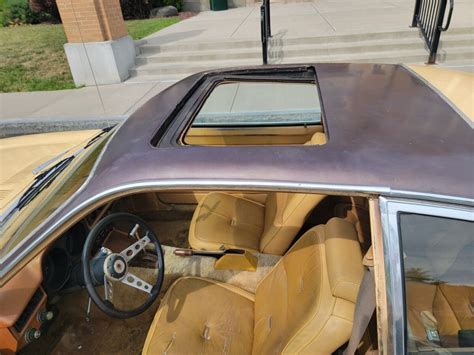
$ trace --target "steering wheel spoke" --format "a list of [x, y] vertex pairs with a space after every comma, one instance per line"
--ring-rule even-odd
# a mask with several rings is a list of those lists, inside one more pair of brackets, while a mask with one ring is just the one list
[[120, 253], [126, 260], [128, 262], [134, 258], [141, 250], [145, 249], [146, 245], [151, 242], [151, 241], [147, 233], [143, 238], [139, 239], [139, 240], [122, 251]]
[[109, 302], [113, 303], [113, 284], [111, 280], [107, 278], [108, 277], [104, 275], [104, 296], [105, 300], [109, 301]]
[[151, 294], [152, 287], [153, 286], [148, 283], [135, 275], [129, 272], [128, 272], [121, 281], [123, 283], [146, 293]]

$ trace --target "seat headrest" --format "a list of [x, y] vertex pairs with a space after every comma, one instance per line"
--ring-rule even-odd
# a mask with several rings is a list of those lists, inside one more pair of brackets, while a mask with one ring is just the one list
[[305, 145], [322, 145], [326, 143], [327, 142], [326, 135], [322, 132], [318, 132], [314, 133], [310, 140], [305, 143]]
[[364, 271], [362, 254], [359, 243], [357, 233], [352, 223], [340, 218], [335, 217], [328, 221], [325, 228], [325, 242], [326, 258], [329, 281], [333, 295], [355, 303]]

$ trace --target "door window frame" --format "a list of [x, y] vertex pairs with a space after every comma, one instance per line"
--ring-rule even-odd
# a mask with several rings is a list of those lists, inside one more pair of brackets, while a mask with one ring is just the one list
[[384, 353], [392, 353], [396, 354], [407, 353], [407, 336], [404, 271], [403, 266], [403, 255], [399, 221], [399, 213], [408, 213], [470, 221], [474, 221], [474, 208], [463, 205], [447, 204], [425, 201], [396, 199], [380, 197], [379, 204], [383, 238], [382, 247], [378, 249], [384, 259], [385, 287], [384, 304], [386, 304], [387, 320], [381, 323], [381, 333], [387, 335], [387, 339], [379, 339], [379, 345], [383, 345]]

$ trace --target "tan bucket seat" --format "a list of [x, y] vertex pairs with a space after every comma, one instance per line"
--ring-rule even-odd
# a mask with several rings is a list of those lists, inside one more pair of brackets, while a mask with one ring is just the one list
[[[311, 194], [269, 193], [264, 205], [251, 200], [221, 192], [214, 192], [209, 194], [199, 202], [192, 219], [189, 234], [189, 243], [193, 249], [202, 250], [216, 250], [233, 248], [242, 249], [269, 254], [281, 255], [285, 253], [299, 231], [311, 210], [326, 196]], [[325, 134], [317, 131], [305, 145], [324, 144], [326, 140]]]
[[178, 279], [167, 292], [149, 330], [142, 354], [162, 354], [217, 353], [242, 354], [297, 353], [330, 354], [350, 339], [356, 298], [363, 274], [362, 255], [356, 232], [351, 223], [339, 218], [333, 218], [325, 225], [320, 225], [311, 229], [302, 236], [257, 287], [255, 295], [231, 285], [197, 277], [186, 277]]
[[326, 195], [282, 193], [269, 193], [264, 204], [222, 192], [214, 192], [208, 194], [198, 205], [193, 216], [189, 232], [189, 242], [192, 248], [199, 250], [214, 250], [234, 248], [242, 249], [269, 254], [283, 255], [293, 241], [311, 211]]

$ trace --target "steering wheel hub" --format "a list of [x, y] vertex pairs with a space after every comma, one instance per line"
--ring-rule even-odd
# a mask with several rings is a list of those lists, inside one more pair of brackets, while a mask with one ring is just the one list
[[127, 261], [125, 259], [121, 254], [114, 253], [107, 256], [104, 263], [104, 273], [109, 279], [118, 281], [122, 280], [127, 273], [128, 269]]

